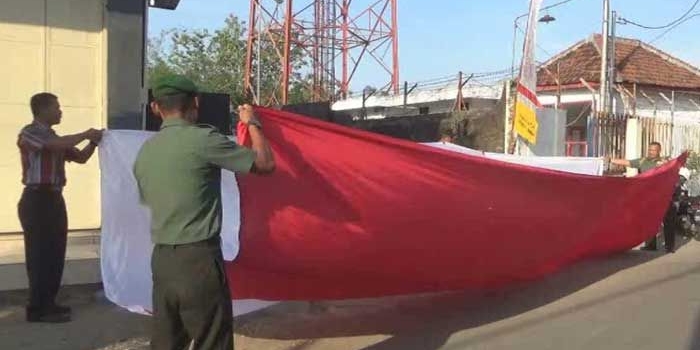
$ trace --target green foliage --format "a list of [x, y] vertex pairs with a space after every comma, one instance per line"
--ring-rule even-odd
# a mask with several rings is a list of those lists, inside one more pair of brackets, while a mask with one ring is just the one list
[[[244, 23], [234, 16], [229, 16], [222, 27], [212, 32], [205, 29], [174, 29], [163, 32], [157, 37], [149, 40], [147, 66], [150, 86], [157, 77], [173, 73], [185, 75], [194, 81], [202, 91], [229, 94], [234, 105], [245, 102], [244, 82], [247, 46], [247, 38]], [[281, 74], [281, 67], [277, 53], [270, 41], [261, 41], [260, 47], [261, 67], [261, 91], [263, 95], [273, 93]], [[311, 97], [302, 77], [298, 74], [290, 78], [290, 103], [307, 102]], [[307, 66], [303, 50], [295, 48], [291, 53], [293, 67], [297, 70]]]

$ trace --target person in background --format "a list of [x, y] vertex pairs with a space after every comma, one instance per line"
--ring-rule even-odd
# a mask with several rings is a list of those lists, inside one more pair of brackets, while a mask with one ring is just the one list
[[[628, 167], [629, 168], [635, 168], [639, 170], [640, 174], [649, 171], [666, 162], [667, 158], [661, 156], [661, 144], [657, 142], [651, 142], [648, 147], [646, 157], [631, 160], [619, 159], [609, 159], [610, 164]], [[675, 212], [672, 201], [664, 216], [663, 227], [665, 246], [665, 250], [671, 253], [675, 252], [675, 234], [676, 229], [675, 220]], [[653, 237], [646, 241], [642, 249], [647, 250], [657, 250], [656, 243], [656, 237]]]
[[[102, 130], [90, 129], [78, 134], [62, 136], [57, 135], [52, 126], [61, 123], [62, 113], [57, 96], [50, 93], [39, 93], [31, 97], [30, 106], [34, 120], [19, 132], [17, 144], [20, 152], [22, 165], [22, 182], [25, 187], [18, 205], [18, 215], [24, 233], [25, 257], [29, 288], [29, 300], [26, 310], [26, 321], [31, 322], [70, 322], [71, 308], [57, 304], [55, 300], [61, 284], [66, 250], [68, 225], [66, 208], [62, 192], [66, 184], [65, 165], [66, 161], [84, 164], [90, 159], [102, 137]], [[75, 147], [84, 141], [90, 141], [82, 150]]]
[[640, 173], [646, 172], [666, 162], [668, 158], [661, 157], [661, 144], [657, 142], [651, 142], [648, 147], [646, 157], [631, 160], [619, 159], [609, 159], [610, 164], [632, 168], [638, 169]]
[[153, 284], [153, 329], [151, 347], [158, 350], [184, 349], [191, 343], [191, 350], [233, 349], [232, 304], [220, 244], [222, 217], [221, 186], [221, 170], [226, 169], [238, 173], [269, 174], [275, 170], [275, 162], [271, 149], [263, 133], [261, 123], [255, 116], [251, 106], [243, 105], [238, 108], [240, 119], [248, 128], [252, 143], [251, 149], [237, 145], [212, 127], [195, 125], [198, 118], [198, 87], [190, 80], [180, 75], [168, 75], [157, 80], [152, 88], [154, 100], [150, 106], [163, 120], [160, 131], [143, 145], [136, 159], [133, 170], [142, 202], [151, 210], [151, 235], [154, 246], [151, 261]]

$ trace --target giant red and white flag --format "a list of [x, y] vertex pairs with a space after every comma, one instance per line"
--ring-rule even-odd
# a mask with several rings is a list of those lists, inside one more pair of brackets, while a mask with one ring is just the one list
[[[270, 109], [258, 109], [277, 161], [277, 172], [267, 177], [225, 175], [222, 180], [224, 208], [223, 249], [225, 253], [234, 307], [240, 313], [264, 305], [258, 300], [309, 300], [359, 298], [451, 290], [492, 288], [541, 277], [581, 259], [629, 250], [655, 234], [665, 211], [685, 155], [637, 178], [612, 178], [571, 173], [525, 165], [399, 140]], [[106, 134], [100, 153], [103, 189], [102, 275], [107, 297], [115, 303], [145, 313], [150, 309], [150, 244], [148, 211], [140, 205], [131, 169], [140, 145], [152, 134], [140, 131], [113, 131]]]

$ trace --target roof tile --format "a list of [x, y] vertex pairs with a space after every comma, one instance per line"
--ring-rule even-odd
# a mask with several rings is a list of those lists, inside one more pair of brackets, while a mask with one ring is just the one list
[[[615, 42], [616, 47], [616, 83], [636, 83], [642, 85], [649, 85], [676, 88], [693, 89], [700, 89], [700, 70], [649, 45], [637, 40], [622, 38], [617, 38]], [[581, 78], [590, 83], [599, 83], [601, 62], [600, 47], [601, 35], [595, 35], [578, 43], [547, 61], [538, 72], [538, 87], [556, 86], [557, 64], [559, 68], [559, 76], [561, 85], [579, 84]]]

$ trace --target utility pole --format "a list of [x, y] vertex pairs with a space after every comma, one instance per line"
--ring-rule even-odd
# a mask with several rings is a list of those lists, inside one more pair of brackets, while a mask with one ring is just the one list
[[603, 0], [603, 16], [602, 37], [601, 60], [601, 71], [599, 92], [600, 96], [600, 101], [599, 110], [605, 112], [609, 112], [608, 106], [609, 106], [609, 70], [609, 51], [610, 25], [610, 0]]
[[612, 19], [609, 25], [610, 29], [608, 48], [609, 48], [608, 59], [609, 65], [608, 74], [607, 99], [606, 112], [613, 112], [613, 101], [614, 103], [613, 92], [615, 91], [616, 59], [616, 28], [617, 20], [618, 16], [616, 11], [612, 11]]

